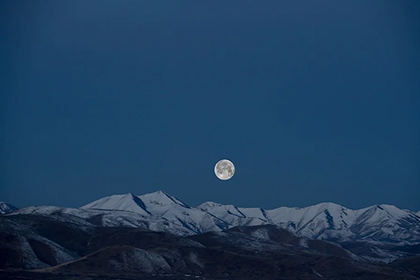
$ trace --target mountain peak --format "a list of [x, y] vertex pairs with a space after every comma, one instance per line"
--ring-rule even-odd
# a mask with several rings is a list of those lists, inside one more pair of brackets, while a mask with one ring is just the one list
[[308, 206], [310, 207], [314, 207], [327, 208], [331, 209], [331, 208], [335, 209], [342, 208], [347, 208], [343, 206], [342, 205], [331, 202], [323, 202], [312, 206]]
[[204, 209], [212, 209], [210, 208], [225, 206], [223, 205], [222, 204], [210, 201], [206, 201], [208, 202], [205, 202], [199, 205], [197, 208]]
[[79, 208], [84, 209], [90, 209], [113, 210], [118, 210], [134, 212], [144, 215], [150, 215], [150, 212], [148, 212], [144, 203], [140, 198], [131, 193], [120, 195], [114, 195], [102, 198]]
[[131, 193], [124, 194], [120, 195], [113, 195], [106, 197], [100, 199], [79, 208], [83, 209], [89, 209], [112, 210], [126, 211], [133, 212], [148, 216], [152, 213], [156, 214], [165, 212], [174, 207], [189, 208], [187, 205], [178, 199], [160, 190], [155, 192], [146, 194], [141, 196], [137, 196]]
[[411, 211], [408, 211], [400, 209], [397, 207], [393, 205], [383, 204], [379, 204], [381, 205], [376, 205], [366, 208], [369, 209], [370, 207], [371, 211], [377, 212], [377, 216], [379, 215], [391, 217], [395, 218], [399, 219], [398, 218], [410, 216]]
[[176, 205], [187, 208], [191, 208], [190, 207], [175, 197], [170, 195], [163, 191], [159, 190], [158, 191], [139, 196], [138, 197], [143, 201], [146, 203], [148, 210], [150, 207], [155, 208], [156, 206], [160, 207], [171, 206]]

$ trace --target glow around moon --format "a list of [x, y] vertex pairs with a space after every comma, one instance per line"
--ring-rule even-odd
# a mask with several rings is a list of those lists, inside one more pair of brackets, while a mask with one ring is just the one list
[[226, 159], [223, 159], [218, 162], [217, 163], [214, 168], [215, 175], [220, 179], [223, 180], [228, 180], [233, 177], [233, 176], [235, 172], [235, 168], [234, 164], [230, 161]]

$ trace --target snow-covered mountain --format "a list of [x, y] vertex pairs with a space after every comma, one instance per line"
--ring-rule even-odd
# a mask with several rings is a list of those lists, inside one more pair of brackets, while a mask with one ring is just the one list
[[112, 210], [129, 211], [147, 217], [151, 218], [162, 223], [166, 223], [170, 222], [193, 234], [204, 232], [224, 229], [230, 227], [225, 221], [209, 213], [198, 208], [194, 208], [190, 207], [178, 199], [162, 191], [147, 194], [140, 196], [136, 196], [132, 194], [118, 195], [109, 196], [98, 200], [81, 207], [81, 209], [102, 210]]
[[331, 203], [321, 203], [316, 205], [303, 208], [294, 208], [282, 207], [271, 210], [266, 210], [258, 208], [241, 208], [230, 205], [223, 205], [211, 202], [207, 202], [197, 207], [206, 211], [227, 221], [233, 225], [245, 225], [272, 224], [288, 230], [298, 235], [314, 239], [339, 240], [341, 241], [360, 240], [386, 241], [389, 242], [420, 242], [420, 219], [416, 214], [407, 210], [403, 210], [391, 205], [377, 205], [357, 210], [353, 210], [337, 204]]
[[395, 242], [420, 242], [420, 218], [417, 214], [407, 210], [403, 210], [391, 205], [376, 205], [362, 209], [354, 210], [332, 203], [323, 203], [303, 208], [296, 208], [282, 207], [270, 210], [259, 208], [243, 208], [232, 205], [224, 205], [213, 202], [206, 202], [197, 207], [190, 207], [178, 199], [162, 191], [138, 196], [130, 194], [106, 197], [81, 207], [85, 209], [116, 210], [135, 212], [145, 217], [153, 217], [161, 221], [169, 221], [189, 231], [193, 234], [203, 232], [220, 230], [236, 226], [249, 226], [271, 224], [288, 230], [300, 236], [315, 239], [337, 240], [342, 241], [361, 240]]
[[18, 209], [14, 206], [4, 202], [0, 202], [0, 214], [6, 214]]
[[381, 260], [390, 261], [405, 255], [419, 246], [420, 242], [420, 216], [408, 210], [403, 210], [391, 205], [376, 205], [361, 209], [353, 210], [334, 203], [324, 203], [302, 208], [279, 207], [275, 209], [267, 210], [260, 208], [244, 208], [231, 205], [225, 205], [213, 202], [207, 202], [195, 207], [190, 207], [178, 199], [162, 191], [137, 196], [132, 194], [114, 195], [97, 200], [78, 209], [52, 206], [29, 207], [14, 211], [8, 215], [27, 214], [45, 216], [64, 222], [87, 228], [94, 226], [113, 227], [128, 227], [168, 232], [174, 234], [183, 236], [212, 231], [220, 231], [238, 226], [248, 226], [271, 225], [285, 229], [301, 237], [311, 239], [324, 240], [337, 243], [356, 252], [363, 251], [360, 255], [373, 260]]

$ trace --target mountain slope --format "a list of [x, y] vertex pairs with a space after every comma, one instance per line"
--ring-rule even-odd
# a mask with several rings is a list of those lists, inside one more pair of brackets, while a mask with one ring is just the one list
[[391, 205], [376, 205], [364, 209], [356, 210], [357, 218], [351, 226], [351, 230], [356, 234], [358, 239], [384, 241], [397, 243], [402, 241], [411, 242], [420, 242], [420, 217], [413, 213], [407, 210], [403, 210]]
[[56, 222], [49, 218], [40, 216], [14, 215], [9, 216], [3, 215], [0, 219], [0, 268], [38, 268], [47, 267], [76, 259], [83, 253], [83, 248], [88, 240], [87, 233], [77, 225], [73, 225], [70, 223]]
[[403, 262], [392, 266], [368, 263], [361, 261], [345, 250], [336, 245], [323, 241], [309, 241], [306, 247], [301, 245], [300, 238], [285, 230], [272, 226], [238, 227], [220, 232], [213, 232], [191, 236], [187, 238], [164, 233], [160, 233], [128, 228], [97, 228], [91, 239], [89, 252], [81, 258], [52, 267], [38, 270], [40, 273], [45, 272], [49, 275], [58, 275], [79, 273], [78, 280], [82, 276], [95, 274], [100, 275], [101, 279], [119, 279], [133, 276], [143, 279], [184, 279], [314, 279], [322, 278], [327, 279], [415, 279], [411, 271], [403, 267], [408, 265], [412, 267], [411, 263]]
[[47, 217], [54, 220], [67, 223], [75, 224], [81, 228], [104, 227], [127, 227], [145, 229], [156, 231], [162, 231], [180, 235], [188, 235], [193, 233], [181, 225], [172, 222], [162, 218], [153, 216], [147, 216], [134, 212], [119, 210], [82, 209], [67, 208], [52, 206], [40, 206], [36, 207], [26, 207], [4, 216], [15, 216], [26, 215]]
[[150, 212], [147, 211], [144, 202], [140, 198], [130, 193], [129, 194], [119, 195], [114, 195], [100, 199], [81, 207], [81, 209], [90, 209], [113, 210], [118, 210], [134, 212], [146, 216], [150, 215]]
[[0, 214], [6, 214], [19, 209], [14, 206], [4, 202], [0, 202]]

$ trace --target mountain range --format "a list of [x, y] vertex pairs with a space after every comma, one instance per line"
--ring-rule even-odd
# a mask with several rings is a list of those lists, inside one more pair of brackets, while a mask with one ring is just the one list
[[162, 191], [138, 196], [131, 194], [109, 196], [95, 201], [80, 208], [87, 210], [114, 210], [134, 212], [146, 218], [157, 218], [164, 221], [169, 221], [183, 229], [178, 232], [174, 231], [175, 234], [194, 234], [225, 229], [235, 226], [248, 226], [270, 224], [286, 229], [300, 236], [316, 239], [332, 239], [342, 241], [361, 240], [395, 242], [418, 242], [420, 234], [420, 219], [417, 214], [408, 210], [403, 210], [391, 205], [377, 205], [357, 210], [353, 210], [334, 203], [323, 203], [303, 208], [294, 208], [282, 207], [270, 210], [259, 208], [243, 208], [232, 205], [224, 205], [212, 202], [206, 202], [196, 207], [190, 207], [178, 199]]
[[[196, 207], [191, 207], [174, 197], [162, 191], [137, 196], [132, 194], [114, 195], [102, 198], [79, 208], [68, 208], [53, 206], [35, 206], [18, 209], [8, 204], [0, 203], [1, 214], [0, 233], [0, 261], [4, 268], [42, 269], [46, 272], [72, 273], [78, 270], [91, 271], [86, 265], [87, 259], [97, 264], [103, 261], [103, 255], [115, 254], [124, 259], [117, 265], [124, 266], [131, 273], [138, 269], [127, 256], [135, 256], [143, 261], [147, 259], [149, 263], [140, 273], [160, 275], [165, 271], [198, 275], [209, 273], [204, 267], [223, 265], [211, 262], [208, 256], [215, 247], [222, 248], [224, 253], [235, 247], [233, 254], [245, 255], [248, 260], [248, 250], [262, 252], [269, 255], [269, 260], [263, 264], [269, 267], [276, 265], [271, 260], [280, 252], [294, 254], [298, 251], [310, 259], [317, 259], [311, 254], [319, 254], [344, 258], [346, 264], [354, 269], [363, 271], [366, 264], [372, 265], [374, 271], [381, 271], [377, 266], [394, 263], [407, 258], [415, 258], [411, 262], [417, 263], [416, 259], [420, 254], [420, 218], [418, 214], [407, 210], [403, 210], [391, 205], [376, 205], [362, 209], [354, 210], [332, 203], [324, 203], [302, 208], [281, 207], [269, 210], [258, 208], [245, 208], [211, 202], [206, 202]], [[169, 240], [177, 240], [182, 248], [177, 247], [176, 254], [188, 247], [187, 251], [197, 257], [184, 256], [184, 267], [196, 267], [190, 270], [177, 268], [169, 263], [177, 257], [170, 257], [143, 244], [134, 246], [139, 241], [132, 237], [126, 237], [133, 242], [115, 242], [122, 236], [159, 234], [164, 232]], [[328, 273], [320, 267], [312, 266], [313, 270], [323, 275]], [[168, 240], [165, 250], [173, 247]], [[101, 263], [101, 267], [109, 267], [109, 263]], [[190, 258], [194, 259], [203, 266], [195, 264]], [[162, 248], [161, 239], [156, 246]], [[92, 256], [95, 251], [99, 259]], [[111, 247], [123, 245], [128, 247]], [[312, 269], [309, 274], [314, 275]]]

